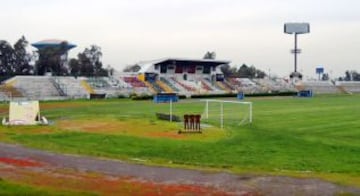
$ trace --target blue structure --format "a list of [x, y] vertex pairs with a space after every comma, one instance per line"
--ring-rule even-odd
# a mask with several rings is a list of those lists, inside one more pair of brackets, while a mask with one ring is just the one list
[[173, 93], [157, 93], [159, 94], [155, 95], [153, 101], [156, 103], [166, 103], [171, 101], [172, 102], [178, 102], [179, 98], [177, 94]]
[[303, 91], [299, 91], [297, 95], [299, 97], [313, 97], [313, 94], [312, 90], [301, 90]]
[[44, 48], [49, 48], [53, 47], [53, 48], [65, 46], [67, 50], [73, 49], [72, 48], [76, 47], [76, 45], [68, 42], [66, 40], [62, 40], [50, 39], [48, 40], [44, 40], [31, 44], [31, 45], [39, 50], [46, 49]]
[[242, 92], [238, 92], [237, 97], [237, 99], [242, 100], [245, 98], [245, 94]]
[[[61, 73], [61, 67], [68, 67], [67, 63], [68, 51], [73, 48], [77, 46], [64, 40], [48, 39], [50, 40], [44, 40], [31, 44], [34, 47], [38, 49], [39, 58], [38, 62], [42, 62], [38, 64], [37, 63], [35, 70], [37, 75], [44, 75], [50, 72], [53, 73], [57, 74]], [[54, 51], [55, 52], [61, 52], [61, 62], [60, 60], [61, 65], [59, 66], [54, 64], [48, 63], [50, 62], [46, 59], [49, 59], [49, 55], [55, 55]], [[47, 49], [52, 49], [53, 53], [46, 53]]]

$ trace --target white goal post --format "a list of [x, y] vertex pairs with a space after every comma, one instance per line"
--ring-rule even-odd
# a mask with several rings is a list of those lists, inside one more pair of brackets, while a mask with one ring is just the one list
[[203, 99], [199, 100], [185, 100], [180, 103], [178, 102], [170, 102], [164, 105], [162, 104], [156, 104], [160, 107], [153, 107], [156, 108], [155, 114], [156, 113], [168, 115], [168, 119], [167, 120], [171, 122], [174, 121], [182, 120], [185, 115], [196, 114], [201, 115], [201, 122], [203, 126], [209, 126], [214, 125], [222, 129], [226, 126], [237, 126], [241, 125], [250, 124], [253, 122], [253, 113], [252, 102], [237, 101], [212, 99]]
[[[247, 116], [249, 124], [250, 123], [252, 123], [252, 102], [235, 101], [221, 100], [211, 99], [207, 99], [202, 101], [206, 102], [205, 110], [203, 115], [205, 119], [209, 119], [209, 113], [211, 113], [211, 111], [209, 109], [211, 103], [218, 103], [218, 111], [217, 109], [216, 113], [220, 112], [219, 113], [220, 128], [224, 128], [224, 114], [229, 113], [224, 111], [224, 104], [236, 104], [247, 105], [248, 107], [248, 116]], [[230, 114], [231, 115], [238, 115], [240, 111], [233, 111], [235, 112]], [[236, 108], [232, 107], [234, 108], [228, 108], [228, 110], [236, 110]]]

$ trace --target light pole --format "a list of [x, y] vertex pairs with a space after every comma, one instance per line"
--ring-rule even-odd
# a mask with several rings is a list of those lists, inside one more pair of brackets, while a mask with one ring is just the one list
[[297, 54], [299, 54], [301, 53], [301, 49], [298, 48], [298, 42], [297, 44], [298, 34], [302, 34], [309, 33], [310, 31], [310, 24], [308, 23], [285, 23], [284, 28], [284, 33], [289, 34], [294, 34], [294, 49], [290, 50], [292, 51], [290, 52], [294, 54], [294, 71], [290, 76], [291, 78], [295, 77], [302, 78], [302, 75], [299, 73], [297, 71], [298, 66], [297, 65]]

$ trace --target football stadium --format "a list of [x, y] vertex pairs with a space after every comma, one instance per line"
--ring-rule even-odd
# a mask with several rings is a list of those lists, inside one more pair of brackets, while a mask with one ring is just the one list
[[[106, 77], [41, 76], [15, 76], [3, 81], [1, 87], [1, 103], [0, 108], [4, 119], [0, 131], [2, 142], [54, 153], [98, 158], [108, 160], [119, 160], [134, 164], [175, 168], [183, 168], [211, 173], [222, 172], [246, 176], [250, 179], [267, 176], [285, 176], [297, 179], [318, 179], [344, 186], [360, 186], [360, 146], [359, 139], [360, 122], [358, 118], [360, 114], [360, 82], [350, 81], [298, 81], [294, 83], [281, 79], [225, 78], [219, 67], [230, 62], [226, 60], [187, 59], [177, 58], [165, 58], [158, 60], [138, 63], [142, 67], [138, 72], [128, 73], [115, 72]], [[49, 191], [76, 191], [65, 194], [85, 194], [89, 191], [104, 193], [109, 190], [94, 189], [94, 184], [101, 183], [106, 187], [118, 185], [112, 190], [129, 194], [146, 194], [151, 192], [157, 184], [135, 183], [126, 179], [110, 180], [84, 171], [80, 174], [58, 168], [51, 171], [58, 175], [64, 175], [62, 179], [27, 168], [40, 168], [47, 167], [41, 158], [33, 158], [23, 155], [19, 156], [1, 157], [0, 163], [13, 167], [1, 167], [1, 172], [6, 178], [27, 185], [19, 189], [25, 192], [31, 191], [28, 186], [44, 185], [45, 189], [37, 190], [40, 194]], [[199, 187], [195, 190], [184, 180], [180, 192], [224, 194], [229, 192], [221, 192], [221, 188]], [[174, 194], [180, 187], [171, 184], [158, 188], [161, 193]], [[258, 188], [250, 187], [241, 188], [251, 193], [257, 193]], [[340, 187], [337, 193], [359, 193]], [[200, 118], [196, 120], [191, 118], [197, 114]], [[292, 193], [302, 191], [295, 188]], [[75, 187], [70, 182], [81, 185]], [[13, 186], [4, 182], [6, 187]]]
[[28, 43], [24, 36], [13, 46], [4, 40], [0, 40], [0, 111], [2, 122], [0, 129], [0, 195], [360, 195], [360, 75], [355, 71], [346, 71], [345, 77], [330, 78], [322, 66], [315, 69], [318, 79], [308, 77], [298, 69], [297, 56], [301, 51], [297, 46], [297, 35], [311, 32], [309, 23], [284, 23], [284, 32], [295, 36], [295, 47], [291, 51], [294, 56], [294, 71], [285, 77], [276, 77], [250, 66], [232, 67], [232, 59], [217, 59], [214, 52], [207, 52], [204, 58], [166, 57], [138, 62], [122, 70], [117, 70], [109, 66], [104, 69], [101, 61], [102, 53], [100, 47], [93, 45], [78, 54], [76, 58], [69, 59], [68, 53], [78, 46], [65, 40], [49, 39], [30, 44], [36, 50], [33, 55], [27, 53], [26, 47]]

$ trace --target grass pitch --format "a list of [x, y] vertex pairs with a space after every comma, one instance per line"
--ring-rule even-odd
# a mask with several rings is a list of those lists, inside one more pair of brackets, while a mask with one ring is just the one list
[[[149, 164], [159, 164], [192, 167], [197, 167], [232, 170], [236, 172], [265, 173], [324, 178], [338, 182], [360, 186], [360, 95], [326, 95], [312, 98], [281, 97], [263, 98], [246, 98], [246, 101], [253, 101], [253, 123], [241, 126], [234, 124], [227, 124], [224, 130], [220, 129], [216, 123], [211, 127], [203, 130], [203, 134], [178, 135], [177, 132], [182, 125], [156, 120], [155, 112], [168, 110], [169, 104], [155, 104], [150, 101], [112, 100], [53, 102], [40, 103], [42, 115], [46, 116], [51, 122], [51, 126], [19, 127], [0, 127], [0, 137], [3, 141], [19, 143], [29, 146], [54, 151], [129, 160], [142, 160]], [[185, 104], [181, 101], [177, 107], [179, 111], [203, 111], [204, 105]], [[0, 108], [5, 116], [8, 105], [3, 103]]]

